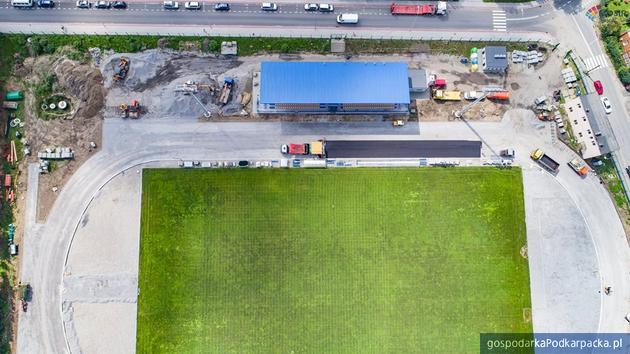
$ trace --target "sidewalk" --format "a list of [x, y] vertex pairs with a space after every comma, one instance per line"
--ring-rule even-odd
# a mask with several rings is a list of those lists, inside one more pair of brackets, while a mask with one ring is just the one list
[[534, 42], [555, 43], [555, 39], [550, 34], [539, 32], [526, 32], [512, 31], [508, 32], [480, 31], [438, 30], [432, 31], [407, 29], [403, 30], [393, 30], [385, 28], [372, 28], [362, 27], [349, 29], [334, 27], [290, 27], [290, 31], [285, 27], [245, 26], [215, 26], [185, 25], [113, 24], [55, 23], [0, 23], [0, 32], [18, 34], [61, 34], [102, 35], [157, 35], [259, 37], [317, 38], [327, 38], [342, 37], [352, 39], [397, 39], [420, 40], [462, 41]]

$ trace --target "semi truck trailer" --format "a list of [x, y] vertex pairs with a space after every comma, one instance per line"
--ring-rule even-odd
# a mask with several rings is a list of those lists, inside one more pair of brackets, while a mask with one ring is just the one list
[[438, 1], [437, 4], [427, 4], [419, 5], [399, 4], [393, 3], [390, 7], [391, 13], [394, 15], [445, 15], [447, 12], [447, 5], [445, 1]]

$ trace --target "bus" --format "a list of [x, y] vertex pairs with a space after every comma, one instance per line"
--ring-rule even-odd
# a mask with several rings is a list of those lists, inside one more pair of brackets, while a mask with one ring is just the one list
[[33, 5], [33, 0], [11, 0], [11, 5], [15, 7], [32, 7]]

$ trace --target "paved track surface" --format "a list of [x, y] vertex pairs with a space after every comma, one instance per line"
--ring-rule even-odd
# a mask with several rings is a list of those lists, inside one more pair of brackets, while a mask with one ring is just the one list
[[[483, 145], [482, 156], [491, 157], [491, 149], [496, 151], [511, 145], [516, 149], [518, 163], [525, 169], [524, 187], [528, 207], [527, 220], [532, 289], [534, 329], [538, 331], [595, 331], [614, 332], [627, 330], [627, 324], [623, 318], [628, 308], [630, 289], [628, 274], [621, 269], [630, 269], [630, 257], [624, 233], [610, 198], [594, 175], [582, 180], [563, 163], [557, 176], [552, 177], [527, 158], [529, 150], [539, 146], [560, 162], [566, 162], [575, 155], [564, 146], [550, 143], [549, 126], [538, 122], [530, 112], [528, 120], [508, 118], [500, 123], [473, 123], [469, 126], [456, 122], [423, 124], [419, 139], [438, 140], [456, 137], [463, 140], [473, 140], [481, 136], [489, 146]], [[78, 343], [74, 327], [72, 306], [62, 306], [65, 296], [74, 294], [72, 289], [65, 291], [62, 278], [70, 277], [65, 260], [85, 211], [102, 188], [123, 171], [134, 171], [141, 164], [157, 161], [169, 161], [174, 167], [179, 159], [214, 160], [260, 159], [277, 159], [281, 157], [278, 145], [290, 141], [306, 141], [321, 138], [321, 125], [289, 124], [292, 135], [282, 134], [284, 123], [200, 123], [178, 120], [158, 120], [122, 121], [118, 119], [106, 119], [104, 126], [103, 149], [81, 166], [61, 191], [45, 224], [38, 224], [26, 232], [21, 280], [33, 284], [34, 298], [28, 312], [19, 316], [18, 353], [61, 353], [69, 351], [68, 343]], [[418, 139], [418, 132], [405, 127], [409, 135], [389, 135], [394, 129], [386, 122], [342, 124], [339, 135], [329, 136], [329, 140], [401, 140]], [[564, 200], [553, 208], [554, 222], [547, 221], [552, 210], [536, 208], [544, 199], [555, 195], [550, 201]], [[611, 285], [616, 290], [611, 297], [601, 297], [602, 284]], [[353, 126], [360, 132], [372, 131], [366, 135], [352, 135]], [[115, 326], [115, 320], [109, 319], [109, 326]], [[97, 215], [91, 212], [90, 216], [94, 221]]]
[[348, 140], [344, 141], [336, 140], [326, 141], [326, 150], [328, 158], [477, 158], [481, 157], [481, 141], [448, 140], [383, 140], [379, 141], [369, 140]]

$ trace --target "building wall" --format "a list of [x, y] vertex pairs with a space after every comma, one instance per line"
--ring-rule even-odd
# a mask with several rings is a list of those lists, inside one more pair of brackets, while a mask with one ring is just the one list
[[630, 31], [626, 31], [620, 38], [620, 40], [622, 47], [622, 58], [627, 66], [630, 66]]
[[409, 114], [409, 104], [394, 103], [390, 104], [369, 104], [371, 103], [359, 104], [355, 103], [349, 104], [338, 103], [318, 104], [288, 104], [282, 103], [270, 104], [258, 103], [258, 113], [265, 114], [293, 113], [312, 114]]

